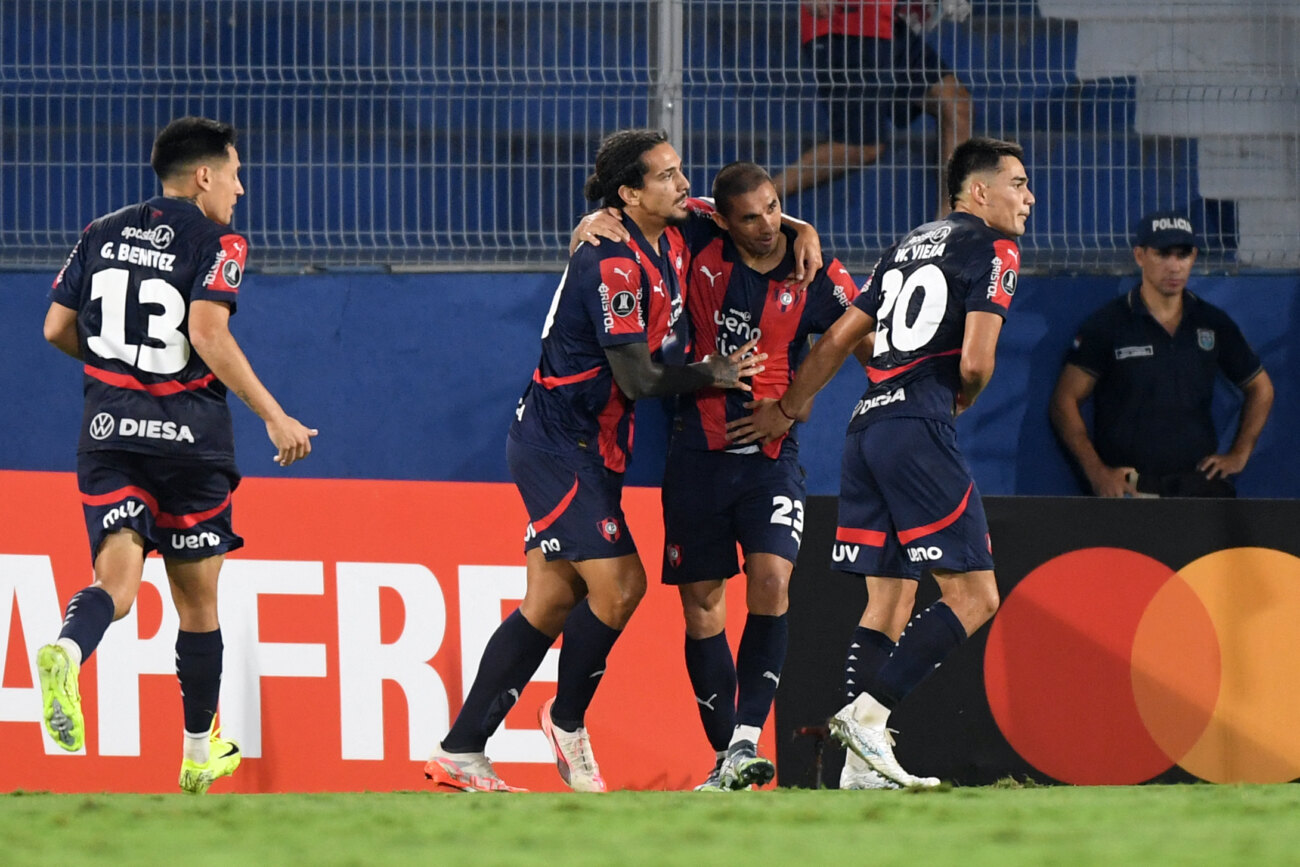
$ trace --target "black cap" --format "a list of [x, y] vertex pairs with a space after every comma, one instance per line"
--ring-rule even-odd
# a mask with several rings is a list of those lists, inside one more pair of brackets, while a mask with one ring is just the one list
[[1135, 246], [1158, 249], [1163, 249], [1180, 246], [1196, 248], [1197, 242], [1191, 223], [1187, 216], [1177, 211], [1170, 210], [1155, 212], [1144, 216], [1135, 229], [1133, 242]]

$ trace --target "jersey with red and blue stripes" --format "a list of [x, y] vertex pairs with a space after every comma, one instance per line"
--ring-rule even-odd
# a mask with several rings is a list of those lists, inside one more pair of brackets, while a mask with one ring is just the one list
[[248, 250], [245, 237], [212, 220], [190, 201], [159, 196], [101, 217], [88, 225], [53, 284], [50, 300], [75, 311], [84, 370], [84, 415], [78, 451], [116, 450], [188, 458], [234, 457], [234, 443], [225, 388], [190, 344], [188, 330], [190, 304], [197, 300], [225, 302], [234, 314]]
[[[726, 439], [726, 423], [750, 415], [744, 404], [756, 398], [781, 398], [808, 348], [808, 336], [825, 332], [853, 302], [859, 291], [845, 267], [836, 259], [819, 270], [806, 290], [789, 283], [794, 268], [794, 230], [782, 228], [788, 242], [785, 258], [771, 272], [759, 273], [745, 264], [729, 235], [718, 236], [696, 255], [691, 268], [687, 307], [694, 330], [693, 357], [698, 360], [709, 354], [729, 354], [756, 337], [756, 352], [767, 354], [763, 371], [751, 380], [752, 393], [711, 388], [680, 396], [673, 436], [676, 444], [699, 450], [755, 451], [753, 446], [736, 447]], [[763, 445], [762, 452], [772, 458], [796, 448], [792, 430], [786, 436]]]
[[876, 320], [874, 355], [866, 370], [871, 384], [855, 408], [848, 430], [857, 430], [873, 421], [896, 416], [932, 418], [951, 422], [960, 385], [960, 361], [967, 312], [990, 312], [1004, 318], [1017, 286], [1020, 256], [1016, 242], [972, 214], [953, 212], [946, 219], [920, 225], [888, 250], [873, 270], [872, 278], [853, 304]]
[[708, 204], [691, 199], [690, 215], [684, 225], [666, 227], [656, 246], [649, 243], [631, 218], [623, 221], [632, 238], [623, 244], [605, 240], [597, 248], [583, 243], [571, 257], [554, 296], [543, 330], [541, 358], [516, 410], [510, 436], [530, 446], [558, 453], [580, 452], [596, 456], [608, 470], [623, 473], [633, 442], [633, 403], [617, 385], [604, 349], [636, 342], [647, 343], [654, 362], [678, 366], [688, 361], [690, 334], [685, 312], [686, 280], [692, 254], [720, 231], [709, 216]]

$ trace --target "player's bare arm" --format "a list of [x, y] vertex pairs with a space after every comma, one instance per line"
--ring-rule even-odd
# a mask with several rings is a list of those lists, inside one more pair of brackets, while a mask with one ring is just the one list
[[702, 361], [687, 365], [661, 365], [652, 360], [646, 343], [635, 343], [605, 348], [605, 353], [610, 362], [614, 378], [622, 391], [631, 399], [682, 393], [710, 387], [751, 391], [750, 385], [742, 380], [762, 372], [767, 355], [763, 353], [753, 354], [757, 342], [755, 338], [729, 355], [708, 355]]
[[47, 312], [44, 324], [44, 335], [46, 340], [58, 349], [74, 359], [81, 360], [81, 353], [77, 327], [77, 311], [56, 302], [52, 302]]
[[860, 341], [852, 350], [853, 354], [864, 370], [868, 367], [874, 354], [875, 338], [875, 332], [873, 331]]
[[192, 346], [216, 376], [264, 421], [268, 436], [277, 449], [276, 462], [286, 467], [311, 453], [311, 437], [317, 436], [318, 430], [308, 428], [287, 414], [256, 375], [229, 328], [230, 307], [222, 302], [196, 300], [190, 304], [189, 334]]
[[1270, 412], [1274, 397], [1274, 389], [1268, 374], [1262, 369], [1243, 389], [1244, 398], [1238, 430], [1231, 447], [1227, 453], [1208, 456], [1198, 463], [1198, 470], [1206, 473], [1207, 479], [1224, 478], [1241, 472], [1245, 467]]
[[957, 410], [958, 414], [971, 406], [979, 394], [990, 380], [994, 372], [996, 345], [1004, 319], [995, 313], [973, 311], [967, 313], [960, 360], [961, 388], [957, 396]]
[[1110, 467], [1101, 460], [1090, 438], [1079, 407], [1093, 393], [1097, 380], [1091, 373], [1076, 365], [1065, 364], [1051, 399], [1050, 408], [1051, 420], [1059, 436], [1080, 466], [1097, 496], [1104, 497], [1134, 496], [1137, 492], [1133, 482], [1136, 472], [1133, 467]]
[[728, 423], [728, 438], [739, 443], [768, 442], [778, 438], [789, 430], [796, 420], [803, 420], [813, 398], [833, 378], [849, 355], [875, 328], [875, 319], [856, 307], [849, 307], [817, 343], [799, 368], [789, 387], [779, 400], [766, 399], [750, 402], [747, 406], [754, 414]]

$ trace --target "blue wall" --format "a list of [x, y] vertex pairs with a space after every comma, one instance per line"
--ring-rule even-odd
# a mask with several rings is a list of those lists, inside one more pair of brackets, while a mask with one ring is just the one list
[[[272, 450], [260, 421], [240, 405], [234, 411], [241, 470], [247, 475], [487, 481], [508, 481], [503, 442], [517, 399], [537, 359], [540, 330], [558, 274], [495, 274], [274, 276], [255, 274], [246, 279], [233, 329], [259, 373], [290, 413], [322, 431], [310, 460], [283, 471], [271, 462]], [[1047, 404], [1065, 348], [1081, 318], [1130, 282], [1112, 277], [1024, 278], [998, 349], [998, 370], [988, 390], [958, 424], [966, 452], [985, 494], [1067, 494], [1081, 491], [1047, 421]], [[7, 411], [0, 419], [0, 466], [11, 469], [72, 470], [80, 415], [80, 367], [43, 342], [41, 331], [51, 274], [10, 273], [0, 294], [0, 387]], [[1300, 368], [1300, 277], [1197, 278], [1193, 290], [1230, 311], [1263, 359], [1277, 387], [1277, 401], [1255, 456], [1238, 482], [1242, 495], [1300, 497], [1300, 465], [1293, 448], [1300, 415], [1296, 384]], [[811, 493], [832, 494], [838, 490], [838, 465], [844, 422], [866, 379], [848, 366], [820, 397], [801, 440]], [[631, 484], [656, 485], [666, 436], [666, 413], [651, 401], [638, 409], [636, 456], [628, 473]], [[1226, 385], [1219, 404], [1225, 443], [1236, 426]]]

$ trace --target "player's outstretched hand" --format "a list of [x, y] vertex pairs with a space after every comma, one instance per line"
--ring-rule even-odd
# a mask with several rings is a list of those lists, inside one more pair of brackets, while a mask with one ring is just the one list
[[630, 240], [630, 234], [622, 222], [622, 212], [615, 208], [605, 207], [592, 212], [581, 219], [572, 236], [569, 252], [572, 254], [580, 242], [585, 242], [593, 246], [599, 246], [602, 238], [618, 242]]
[[785, 434], [792, 426], [795, 421], [782, 411], [778, 400], [767, 398], [747, 402], [744, 407], [753, 410], [753, 414], [727, 423], [727, 436], [730, 441], [742, 444], [757, 442], [770, 442]]
[[273, 460], [282, 467], [287, 467], [296, 461], [304, 458], [312, 451], [311, 438], [318, 434], [318, 430], [305, 427], [297, 420], [287, 415], [266, 422], [267, 435], [278, 450]]
[[764, 362], [768, 356], [764, 353], [753, 353], [758, 341], [755, 337], [727, 356], [709, 355], [702, 359], [709, 367], [714, 379], [714, 387], [726, 389], [739, 389], [745, 391], [752, 391], [751, 386], [742, 380], [752, 377], [765, 370]]

